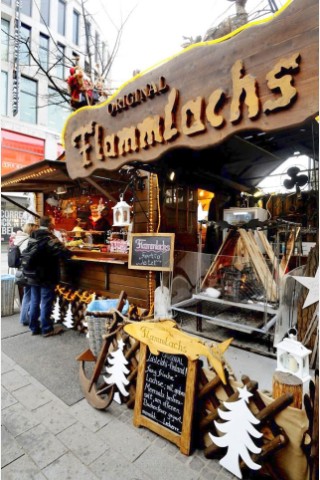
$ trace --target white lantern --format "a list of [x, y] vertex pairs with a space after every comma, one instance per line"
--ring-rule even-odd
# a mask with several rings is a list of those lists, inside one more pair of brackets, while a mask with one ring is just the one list
[[131, 207], [123, 200], [123, 196], [121, 193], [120, 197], [120, 201], [113, 207], [112, 206], [113, 212], [113, 226], [118, 226], [120, 227], [125, 226], [129, 226], [130, 224], [130, 211]]
[[276, 345], [277, 351], [277, 366], [276, 370], [290, 373], [300, 378], [304, 382], [310, 380], [309, 369], [309, 355], [312, 351], [306, 348], [305, 348], [303, 344], [296, 340], [296, 335], [291, 332], [295, 329], [291, 329], [289, 332], [289, 338], [286, 338], [281, 342]]

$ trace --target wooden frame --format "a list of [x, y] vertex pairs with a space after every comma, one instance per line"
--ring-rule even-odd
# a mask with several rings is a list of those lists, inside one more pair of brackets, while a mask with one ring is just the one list
[[[174, 255], [174, 241], [175, 233], [135, 233], [130, 236], [129, 256], [128, 263], [128, 269], [133, 269], [153, 271], [172, 271], [173, 267]], [[140, 264], [138, 264], [135, 258], [135, 250], [134, 243], [139, 239], [144, 241], [156, 239], [159, 240], [163, 239], [164, 243], [168, 238], [170, 241], [169, 249], [170, 249], [166, 258], [165, 265], [163, 265], [163, 256], [161, 252], [147, 250], [144, 252], [141, 251], [142, 258], [139, 259]]]
[[139, 360], [138, 374], [136, 390], [133, 424], [138, 427], [143, 426], [147, 428], [170, 441], [178, 446], [182, 454], [189, 455], [191, 450], [192, 430], [194, 407], [194, 401], [198, 362], [187, 359], [187, 372], [185, 388], [185, 394], [183, 412], [182, 429], [180, 434], [174, 432], [168, 428], [143, 415], [142, 411], [146, 373], [146, 369], [148, 349], [146, 344], [140, 343]]

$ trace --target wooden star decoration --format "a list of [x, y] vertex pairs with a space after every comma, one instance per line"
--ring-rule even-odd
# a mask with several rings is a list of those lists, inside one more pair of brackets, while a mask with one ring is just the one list
[[304, 286], [309, 289], [309, 291], [302, 308], [305, 308], [319, 301], [319, 266], [314, 277], [294, 276], [292, 277]]

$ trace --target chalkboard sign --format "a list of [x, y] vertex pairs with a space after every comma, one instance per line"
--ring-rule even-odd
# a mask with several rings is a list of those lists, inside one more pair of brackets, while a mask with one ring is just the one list
[[131, 234], [129, 250], [129, 255], [128, 268], [134, 269], [162, 271], [171, 271], [173, 267], [174, 239], [174, 234], [172, 233], [167, 234], [163, 233], [159, 234], [155, 233], [146, 233], [142, 234]]
[[179, 446], [182, 453], [189, 455], [191, 446], [192, 421], [193, 417], [196, 370], [197, 361], [192, 361], [183, 355], [174, 355], [161, 352], [157, 355], [152, 354], [144, 343], [140, 343], [139, 364], [134, 413], [134, 425], [146, 427]]
[[166, 427], [176, 433], [181, 434], [182, 430], [185, 392], [188, 360], [184, 355], [173, 355], [162, 353], [158, 355], [154, 355], [150, 353], [146, 362], [144, 392], [143, 390], [142, 415], [147, 417]]

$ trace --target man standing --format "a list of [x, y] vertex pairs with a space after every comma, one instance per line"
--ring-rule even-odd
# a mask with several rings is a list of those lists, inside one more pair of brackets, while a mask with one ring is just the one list
[[52, 232], [54, 229], [54, 221], [52, 217], [44, 216], [39, 220], [40, 228], [31, 234], [30, 247], [34, 249], [32, 256], [32, 260], [27, 268], [22, 267], [24, 272], [27, 277], [27, 281], [31, 288], [31, 294], [29, 316], [29, 327], [33, 335], [42, 334], [43, 337], [47, 337], [61, 333], [64, 331], [62, 326], [53, 327], [53, 321], [51, 317], [52, 308], [55, 296], [55, 286], [59, 283], [60, 275], [60, 259], [68, 259], [72, 255], [63, 244], [57, 238]]

